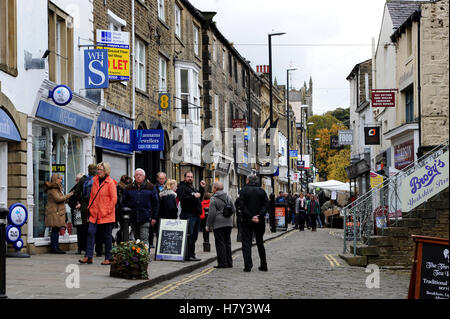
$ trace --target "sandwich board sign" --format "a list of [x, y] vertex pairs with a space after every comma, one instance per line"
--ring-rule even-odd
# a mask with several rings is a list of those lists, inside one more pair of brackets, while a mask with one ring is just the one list
[[160, 225], [158, 239], [157, 248], [155, 256], [155, 260], [182, 261], [184, 261], [185, 256], [185, 252], [187, 248], [187, 233], [188, 221], [179, 219], [160, 219]]

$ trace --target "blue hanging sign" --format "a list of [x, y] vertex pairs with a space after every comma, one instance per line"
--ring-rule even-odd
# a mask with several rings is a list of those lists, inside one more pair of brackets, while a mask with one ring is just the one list
[[38, 108], [36, 112], [36, 116], [79, 130], [88, 133], [90, 132], [93, 124], [93, 120], [82, 116], [78, 114], [56, 106], [41, 100], [39, 103]]
[[85, 83], [85, 89], [92, 89], [109, 88], [108, 53], [108, 49], [96, 49], [94, 50], [84, 50], [84, 61]]
[[134, 144], [134, 151], [164, 151], [164, 130], [133, 130]]
[[70, 103], [72, 99], [73, 95], [71, 90], [68, 86], [64, 85], [58, 85], [51, 91], [49, 91], [49, 98], [51, 98], [54, 102], [56, 104], [60, 106], [64, 106]]
[[21, 141], [21, 137], [16, 126], [10, 117], [4, 110], [0, 108], [0, 139], [3, 138], [5, 139], [14, 141], [19, 142]]

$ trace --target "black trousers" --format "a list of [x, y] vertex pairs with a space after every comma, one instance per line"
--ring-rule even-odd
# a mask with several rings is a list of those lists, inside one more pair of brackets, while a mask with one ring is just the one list
[[214, 229], [215, 246], [216, 248], [218, 264], [219, 267], [232, 267], [232, 262], [231, 239], [231, 233], [232, 227], [222, 227], [218, 229]]
[[307, 218], [306, 212], [299, 212], [298, 216], [298, 220], [299, 230], [304, 230], [305, 226], [306, 216]]
[[262, 225], [254, 226], [242, 225], [241, 232], [242, 230], [242, 249], [244, 261], [245, 269], [252, 269], [253, 266], [251, 254], [252, 246], [252, 242], [253, 234], [255, 234], [258, 251], [260, 259], [260, 266], [267, 267], [266, 253], [265, 252], [263, 237], [265, 230], [264, 224]]
[[82, 251], [86, 251], [87, 247], [87, 238], [88, 228], [88, 224], [82, 224], [78, 226], [75, 226], [77, 231], [77, 240], [78, 250]]
[[205, 218], [200, 220], [201, 232], [202, 230], [203, 238], [203, 242], [205, 243], [209, 243], [209, 231], [208, 233], [205, 229], [208, 216], [208, 214], [205, 214]]
[[316, 215], [314, 214], [310, 214], [309, 216], [308, 214], [310, 221], [312, 230], [316, 230]]

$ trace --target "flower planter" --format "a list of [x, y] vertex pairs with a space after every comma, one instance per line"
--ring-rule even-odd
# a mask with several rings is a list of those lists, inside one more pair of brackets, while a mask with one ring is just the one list
[[118, 263], [115, 259], [111, 264], [110, 272], [110, 276], [113, 277], [129, 279], [148, 279], [148, 263], [144, 264], [145, 263], [138, 263], [126, 265], [126, 264], [122, 262]]
[[148, 279], [148, 273], [149, 253], [148, 246], [138, 240], [136, 241], [122, 242], [112, 249], [112, 261], [110, 271], [110, 276], [115, 277], [129, 279]]

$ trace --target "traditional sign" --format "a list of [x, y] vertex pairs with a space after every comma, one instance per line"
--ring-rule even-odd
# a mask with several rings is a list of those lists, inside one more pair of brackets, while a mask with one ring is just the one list
[[393, 92], [385, 90], [372, 90], [371, 97], [372, 95], [372, 107], [395, 107], [395, 92]]
[[95, 50], [84, 50], [84, 60], [85, 82], [85, 88], [89, 89], [109, 88], [108, 71], [108, 50], [104, 49], [97, 49]]
[[134, 150], [137, 151], [164, 151], [164, 130], [158, 130], [133, 130]]
[[416, 244], [413, 265], [412, 269], [408, 294], [408, 299], [449, 299], [449, 273], [450, 269], [449, 262], [449, 239], [412, 235], [413, 239]]
[[351, 130], [339, 130], [338, 133], [338, 144], [341, 145], [352, 145], [353, 143], [353, 131]]
[[380, 143], [380, 127], [364, 127], [364, 131], [365, 145], [379, 145]]
[[159, 109], [162, 110], [166, 111], [170, 109], [170, 93], [159, 93], [158, 101]]
[[420, 169], [403, 179], [400, 189], [400, 197], [402, 201], [402, 212], [408, 212], [434, 196], [445, 189], [449, 186], [449, 152], [447, 151], [435, 159], [432, 158], [430, 162]]
[[157, 248], [155, 255], [155, 260], [183, 261], [185, 257], [185, 251], [187, 248], [187, 234], [188, 220], [172, 219], [161, 219], [160, 223], [158, 239]]

